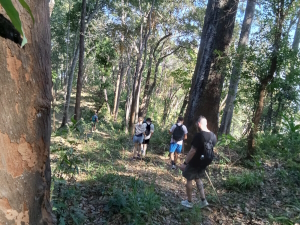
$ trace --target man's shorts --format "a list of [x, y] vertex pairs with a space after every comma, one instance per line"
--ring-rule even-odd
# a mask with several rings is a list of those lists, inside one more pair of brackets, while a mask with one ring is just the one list
[[133, 138], [133, 143], [137, 143], [142, 144], [144, 139], [144, 138], [143, 134], [142, 136], [136, 136], [136, 134]]
[[170, 146], [169, 152], [172, 153], [174, 153], [176, 150], [177, 153], [181, 153], [182, 149], [182, 145], [178, 145], [177, 143], [171, 143]]
[[97, 122], [95, 121], [96, 122], [92, 122], [92, 126], [95, 127]]
[[192, 167], [188, 164], [185, 168], [182, 174], [187, 180], [191, 180], [198, 179], [204, 176], [205, 169], [201, 168], [196, 168]]
[[143, 144], [149, 144], [150, 139], [144, 139], [143, 142]]

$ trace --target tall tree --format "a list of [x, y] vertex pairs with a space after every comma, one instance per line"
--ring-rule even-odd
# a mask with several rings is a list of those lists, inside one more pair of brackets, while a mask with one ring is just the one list
[[79, 65], [77, 83], [76, 99], [75, 108], [75, 114], [74, 118], [78, 121], [80, 119], [81, 115], [80, 109], [81, 95], [83, 80], [83, 74], [84, 70], [83, 66], [84, 62], [84, 51], [85, 45], [84, 41], [85, 37], [85, 30], [86, 22], [85, 24], [86, 8], [86, 0], [82, 0], [81, 22], [80, 32], [79, 51]]
[[[71, 67], [69, 71], [68, 81], [66, 97], [65, 99], [63, 117], [61, 127], [63, 127], [67, 124], [68, 120], [69, 109], [70, 101], [71, 94], [72, 90], [73, 79], [77, 62], [79, 55], [79, 44], [76, 43], [76, 35], [75, 37], [75, 43], [74, 48], [75, 48], [71, 65], [69, 66]], [[99, 2], [100, 1], [96, 1], [96, 3], [93, 10], [92, 10], [87, 19], [85, 29], [86, 31], [86, 28], [92, 20], [97, 13], [98, 13], [102, 6]]]
[[298, 21], [296, 26], [294, 38], [293, 42], [292, 47], [294, 51], [298, 51], [299, 47], [300, 39], [300, 10], [298, 13]]
[[145, 15], [143, 13], [142, 16], [140, 28], [140, 36], [139, 40], [138, 47], [136, 47], [136, 50], [138, 54], [137, 57], [136, 65], [134, 78], [132, 96], [132, 102], [130, 114], [130, 121], [129, 126], [132, 134], [134, 131], [134, 123], [136, 122], [136, 118], [138, 115], [139, 104], [140, 88], [141, 90], [142, 75], [144, 68], [145, 63], [147, 56], [147, 46], [149, 37], [151, 33], [151, 18], [153, 7], [155, 0], [153, 0], [152, 3], [150, 10], [149, 10], [146, 15], [147, 19], [146, 25], [147, 23], [146, 29], [144, 29], [144, 25], [143, 23]]
[[243, 61], [244, 55], [244, 51], [248, 43], [252, 22], [254, 17], [256, 0], [248, 0], [246, 8], [243, 22], [241, 30], [240, 37], [237, 50], [237, 58], [234, 63], [231, 76], [229, 88], [226, 100], [225, 108], [223, 113], [220, 127], [219, 132], [221, 134], [229, 134], [233, 114], [234, 106], [234, 101], [235, 101], [238, 88]]
[[[0, 93], [0, 159], [0, 178], [1, 182], [0, 195], [0, 224], [55, 224], [56, 222], [52, 216], [52, 208], [50, 202], [50, 192], [51, 174], [49, 153], [50, 151], [50, 141], [51, 127], [50, 116], [51, 98], [50, 35], [49, 8], [48, 1], [32, 0], [29, 4], [35, 19], [35, 24], [29, 19], [29, 16], [25, 10], [19, 10], [20, 18], [23, 28], [29, 43], [23, 48], [14, 41], [0, 37], [0, 68], [1, 72]], [[7, 25], [6, 32], [16, 33], [20, 37], [11, 23], [6, 19]], [[3, 8], [0, 6], [0, 15], [7, 16]], [[13, 0], [14, 6], [19, 6], [19, 1]]]
[[274, 35], [273, 40], [273, 50], [271, 54], [270, 59], [269, 67], [266, 73], [266, 75], [259, 79], [260, 83], [258, 89], [258, 97], [256, 100], [256, 106], [254, 111], [254, 115], [252, 119], [253, 124], [251, 128], [250, 132], [248, 136], [248, 150], [247, 154], [248, 158], [252, 157], [255, 152], [255, 136], [257, 133], [259, 124], [263, 110], [265, 97], [267, 88], [269, 84], [273, 79], [279, 63], [279, 56], [280, 52], [279, 51], [281, 46], [284, 21], [288, 13], [290, 6], [286, 8], [286, 4], [291, 5], [283, 0], [279, 1], [281, 2], [274, 1], [270, 2], [270, 7], [272, 8], [275, 15], [275, 24], [273, 27], [274, 30], [272, 34]]
[[238, 3], [238, 1], [232, 0], [222, 0], [218, 1], [214, 0], [209, 0], [208, 2], [203, 30], [201, 38], [200, 48], [198, 54], [196, 67], [192, 81], [192, 85], [189, 96], [189, 100], [185, 116], [185, 122], [190, 134], [186, 143], [186, 147], [189, 148], [193, 135], [196, 131], [195, 123], [196, 119], [199, 115], [205, 116], [208, 120], [208, 128], [216, 134], [218, 130], [218, 115], [221, 93], [224, 77], [222, 73], [222, 67], [224, 63], [220, 59], [219, 54], [222, 58], [226, 58], [226, 51], [231, 41], [234, 27]]

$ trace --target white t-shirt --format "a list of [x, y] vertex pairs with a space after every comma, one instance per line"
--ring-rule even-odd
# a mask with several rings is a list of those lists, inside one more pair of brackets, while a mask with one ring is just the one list
[[135, 135], [139, 135], [144, 133], [146, 129], [146, 128], [145, 124], [141, 124], [137, 123], [135, 126]]
[[[183, 144], [183, 140], [176, 142], [177, 141], [173, 140], [173, 136], [172, 134], [171, 141], [170, 143], [175, 143], [179, 145], [182, 145]], [[185, 136], [188, 132], [187, 129], [185, 125], [182, 125], [182, 129], [183, 129]], [[177, 124], [175, 124], [171, 127], [170, 132], [173, 133], [174, 129], [175, 131], [176, 125]], [[181, 123], [177, 123], [178, 126], [181, 126]]]
[[[151, 135], [154, 131], [154, 126], [151, 122], [150, 127], [150, 134], [149, 135], [145, 137], [145, 141], [146, 140], [150, 139]], [[147, 129], [147, 123], [142, 124], [146, 127], [144, 128]]]

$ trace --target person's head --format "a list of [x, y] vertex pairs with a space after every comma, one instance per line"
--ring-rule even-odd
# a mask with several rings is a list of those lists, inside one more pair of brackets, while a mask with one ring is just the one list
[[94, 115], [97, 115], [97, 111], [94, 111]]
[[139, 117], [138, 120], [138, 124], [142, 124], [144, 119], [142, 118], [144, 117]]
[[181, 116], [179, 116], [177, 122], [178, 123], [179, 123], [183, 124], [184, 120], [185, 119]]
[[201, 129], [202, 130], [207, 130], [207, 119], [203, 116], [200, 115], [199, 118], [198, 118], [196, 123], [197, 127]]
[[151, 119], [152, 118], [147, 118], [146, 121], [147, 124], [150, 124], [152, 122]]

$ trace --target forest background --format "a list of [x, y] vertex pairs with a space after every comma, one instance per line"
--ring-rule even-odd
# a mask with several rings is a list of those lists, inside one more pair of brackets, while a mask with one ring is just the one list
[[[299, 224], [300, 204], [299, 200], [300, 154], [299, 72], [300, 9], [298, 0], [239, 1], [235, 0], [209, 1], [126, 0], [112, 1], [88, 0], [49, 1], [49, 5], [43, 6], [44, 11], [50, 10], [50, 21], [37, 19], [37, 10], [31, 1], [28, 10], [20, 0], [23, 9], [17, 4], [24, 30], [15, 28], [21, 37], [13, 40], [19, 47], [13, 47], [9, 54], [24, 55], [21, 62], [26, 64], [25, 55], [34, 55], [31, 51], [23, 54], [19, 48], [24, 45], [25, 52], [32, 47], [33, 40], [42, 43], [43, 36], [38, 37], [27, 35], [32, 23], [41, 28], [50, 24], [51, 40], [48, 44], [51, 49], [52, 106], [47, 118], [51, 115], [51, 157], [52, 175], [51, 198], [54, 215], [47, 209], [57, 224], [134, 224], [205, 223], [241, 224], [245, 223], [262, 224]], [[186, 153], [196, 129], [194, 123], [199, 114], [207, 117], [209, 129], [218, 135], [218, 146], [216, 150], [216, 159], [209, 173], [218, 190], [209, 189], [208, 199], [213, 203], [210, 211], [204, 212], [197, 207], [189, 212], [177, 207], [172, 213], [168, 205], [178, 203], [180, 198], [184, 198], [183, 183], [180, 171], [169, 173], [167, 152], [169, 139], [167, 132], [180, 114], [184, 116], [189, 135], [184, 147]], [[141, 162], [130, 162], [131, 136], [138, 116], [151, 117], [156, 129], [150, 145], [148, 156]], [[98, 131], [93, 134], [90, 130], [90, 119], [96, 109], [99, 116]], [[27, 160], [29, 169], [38, 165]], [[50, 90], [50, 82], [42, 84]], [[24, 42], [26, 33], [28, 43]], [[13, 73], [9, 66], [8, 71]]]

